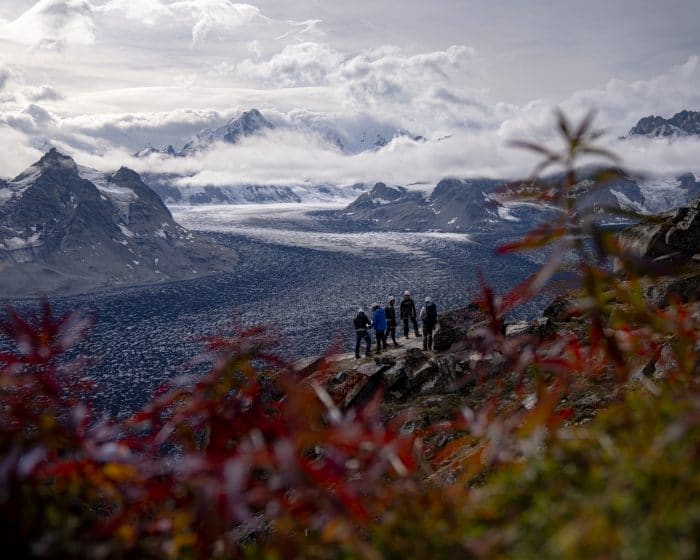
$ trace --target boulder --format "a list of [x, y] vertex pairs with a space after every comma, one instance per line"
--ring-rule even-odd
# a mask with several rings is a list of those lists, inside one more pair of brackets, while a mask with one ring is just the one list
[[434, 336], [433, 347], [436, 352], [444, 352], [451, 348], [455, 343], [466, 336], [470, 328], [475, 324], [485, 320], [485, 315], [478, 305], [473, 303], [466, 307], [450, 311], [440, 314], [438, 321], [438, 329]]
[[438, 356], [429, 362], [433, 368], [431, 373], [431, 377], [421, 384], [419, 391], [422, 394], [440, 394], [452, 392], [456, 389], [456, 383], [458, 376], [458, 370], [461, 374], [461, 369], [458, 365], [453, 355]]
[[435, 363], [429, 363], [418, 369], [406, 372], [407, 382], [407, 389], [408, 391], [421, 386], [428, 380], [433, 378], [437, 372], [437, 368]]
[[322, 356], [317, 355], [299, 359], [292, 364], [292, 369], [296, 372], [298, 376], [303, 378], [316, 371], [320, 365], [324, 362], [325, 358]]
[[390, 368], [393, 365], [390, 363], [383, 363], [370, 363], [364, 364], [356, 368], [356, 372], [367, 377], [373, 377], [377, 375]]
[[400, 381], [406, 377], [405, 368], [405, 363], [398, 363], [391, 367], [387, 370], [382, 373], [382, 381], [383, 385], [386, 389], [390, 389], [396, 385]]
[[576, 308], [578, 300], [571, 295], [562, 295], [556, 297], [544, 310], [542, 313], [543, 316], [555, 322], [566, 322], [572, 319], [576, 314]]
[[686, 264], [696, 262], [695, 256], [700, 253], [700, 197], [689, 205], [662, 216], [662, 221], [656, 224], [639, 224], [625, 230], [621, 236], [621, 245], [631, 254], [642, 258], [665, 263], [678, 264]]
[[700, 273], [693, 273], [673, 278], [661, 280], [647, 287], [644, 292], [644, 296], [648, 303], [652, 306], [659, 309], [668, 306], [672, 301], [676, 300], [683, 303], [687, 303], [700, 300]]

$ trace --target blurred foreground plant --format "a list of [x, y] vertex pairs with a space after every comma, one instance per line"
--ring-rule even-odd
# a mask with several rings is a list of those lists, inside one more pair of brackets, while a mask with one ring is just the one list
[[[478, 408], [464, 408], [458, 418], [418, 431], [406, 430], [405, 417], [386, 422], [379, 393], [362, 409], [341, 411], [324, 388], [325, 363], [305, 379], [267, 351], [270, 340], [264, 329], [252, 329], [209, 341], [210, 374], [178, 379], [158, 390], [146, 407], [121, 423], [94, 417], [88, 402], [92, 388], [80, 363], [65, 364], [62, 357], [90, 325], [74, 313], [56, 320], [47, 304], [34, 325], [12, 312], [2, 330], [16, 348], [0, 356], [0, 534], [15, 557], [134, 558], [228, 558], [240, 556], [272, 558], [484, 558], [697, 557], [700, 552], [700, 476], [694, 465], [700, 453], [700, 391], [696, 380], [699, 307], [680, 301], [662, 309], [652, 308], [643, 297], [644, 285], [676, 272], [627, 254], [614, 233], [599, 224], [599, 208], [580, 204], [586, 194], [624, 173], [617, 167], [598, 169], [583, 182], [576, 171], [580, 157], [593, 155], [618, 165], [613, 155], [596, 147], [590, 116], [575, 127], [559, 114], [559, 130], [565, 145], [559, 152], [524, 141], [518, 144], [543, 156], [535, 175], [556, 164], [560, 174], [505, 186], [503, 196], [549, 206], [555, 218], [501, 252], [548, 248], [550, 257], [540, 271], [501, 297], [484, 284], [479, 303], [486, 319], [462, 349], [475, 362], [470, 377], [487, 396]], [[504, 319], [513, 308], [538, 294], [562, 271], [575, 272], [580, 282], [561, 325], [506, 337]], [[435, 443], [436, 433], [449, 433], [446, 446]]]

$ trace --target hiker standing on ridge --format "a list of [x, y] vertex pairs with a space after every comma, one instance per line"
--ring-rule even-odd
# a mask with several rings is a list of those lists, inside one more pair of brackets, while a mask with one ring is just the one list
[[377, 343], [377, 348], [376, 353], [380, 355], [383, 346], [384, 350], [387, 350], [386, 335], [387, 323], [384, 309], [376, 303], [372, 303], [372, 325], [375, 331]]
[[395, 300], [394, 296], [390, 296], [388, 300], [388, 305], [384, 307], [385, 314], [387, 321], [387, 328], [385, 337], [385, 341], [390, 334], [394, 347], [398, 347], [399, 346], [396, 340], [396, 331], [397, 321], [395, 304]]
[[432, 302], [430, 297], [425, 297], [425, 305], [421, 308], [420, 315], [423, 326], [423, 350], [432, 350], [433, 344], [433, 332], [437, 323], [437, 316], [436, 305]]
[[360, 307], [355, 318], [354, 318], [353, 323], [356, 333], [356, 337], [355, 358], [360, 359], [360, 349], [361, 341], [364, 339], [366, 343], [366, 347], [365, 356], [370, 356], [371, 344], [371, 339], [368, 330], [371, 326], [371, 322], [365, 313], [363, 308]]
[[420, 334], [416, 317], [416, 307], [409, 291], [405, 291], [404, 294], [403, 299], [400, 305], [400, 317], [403, 321], [403, 330], [405, 338], [409, 338], [409, 319], [412, 323], [414, 328], [415, 337], [420, 337]]

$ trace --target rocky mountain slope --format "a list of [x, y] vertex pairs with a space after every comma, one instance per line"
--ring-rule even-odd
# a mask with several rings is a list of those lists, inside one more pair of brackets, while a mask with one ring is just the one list
[[[307, 358], [296, 363], [295, 368], [299, 375], [323, 387], [338, 407], [345, 409], [364, 405], [377, 394], [381, 394], [382, 408], [388, 420], [411, 411], [413, 429], [453, 417], [466, 406], [476, 411], [491, 399], [506, 402], [518, 401], [523, 396], [510, 389], [512, 372], [504, 367], [503, 356], [496, 350], [485, 351], [482, 339], [490, 337], [491, 320], [475, 302], [466, 307], [439, 313], [433, 351], [422, 350], [420, 338], [399, 339], [400, 345], [369, 357], [357, 359], [351, 354]], [[634, 225], [621, 234], [624, 246], [639, 257], [662, 264], [671, 264], [670, 275], [647, 283], [643, 296], [650, 309], [665, 309], [673, 302], [688, 303], [687, 311], [696, 319], [700, 313], [700, 197], [689, 205], [676, 210], [655, 223]], [[501, 332], [510, 346], [526, 340], [539, 346], [563, 336], [574, 336], [583, 342], [589, 339], [590, 320], [580, 303], [578, 291], [556, 297], [537, 319], [503, 324]], [[571, 420], [576, 423], [589, 418], [615, 399], [620, 387], [612, 370], [600, 374], [593, 382], [578, 385], [570, 391], [567, 404], [572, 413]], [[659, 350], [636, 375], [655, 380], [665, 377], [676, 362], [668, 358], [675, 334], [668, 333], [658, 341]], [[384, 201], [396, 199], [396, 189], [387, 191], [387, 186], [379, 186], [374, 194]], [[610, 305], [626, 305], [612, 298]], [[561, 347], [554, 344], [551, 351], [561, 351]]]
[[[466, 232], [471, 231], [518, 231], [529, 229], [551, 217], [554, 209], [543, 204], [510, 200], [509, 190], [519, 187], [519, 183], [507, 183], [503, 180], [446, 178], [441, 180], [430, 193], [377, 183], [371, 191], [360, 196], [340, 214], [345, 219], [381, 230]], [[600, 221], [608, 224], [623, 223], [629, 220], [610, 213], [606, 209], [625, 210], [649, 214], [680, 207], [700, 195], [700, 184], [692, 174], [673, 177], [644, 180], [623, 174], [600, 188], [594, 188], [590, 178], [594, 170], [582, 173], [583, 179], [574, 191], [580, 211], [591, 210], [600, 215]]]
[[651, 115], [640, 119], [634, 127], [628, 133], [628, 137], [643, 136], [654, 138], [663, 137], [677, 137], [700, 136], [700, 112], [684, 110], [679, 112], [667, 119], [660, 116]]
[[78, 292], [100, 287], [157, 282], [195, 277], [231, 268], [236, 260], [230, 252], [199, 239], [177, 224], [157, 194], [133, 171], [123, 167], [111, 176], [79, 166], [70, 158], [53, 149], [12, 181], [0, 183], [0, 293], [4, 296], [30, 296], [53, 291]]

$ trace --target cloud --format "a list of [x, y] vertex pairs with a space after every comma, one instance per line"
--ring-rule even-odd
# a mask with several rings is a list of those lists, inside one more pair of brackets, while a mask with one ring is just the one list
[[12, 42], [30, 46], [37, 49], [59, 50], [68, 46], [92, 44], [95, 40], [94, 23], [91, 3], [87, 0], [40, 0], [13, 21], [8, 22], [0, 27], [0, 37]]
[[461, 125], [475, 125], [477, 121], [487, 119], [489, 111], [485, 103], [479, 100], [475, 91], [464, 86], [465, 77], [470, 75], [476, 56], [474, 50], [462, 45], [454, 45], [445, 50], [416, 54], [408, 54], [398, 47], [386, 46], [349, 55], [322, 44], [308, 41], [303, 43], [288, 45], [266, 60], [248, 58], [237, 65], [236, 74], [263, 87], [326, 87], [347, 109], [355, 111], [375, 111], [384, 117], [407, 121], [406, 126], [412, 123], [420, 127], [440, 125], [446, 127]]
[[576, 93], [562, 105], [572, 111], [581, 111], [587, 108], [598, 108], [599, 120], [607, 126], [613, 127], [616, 133], [624, 134], [633, 126], [640, 117], [652, 114], [660, 114], [668, 117], [682, 109], [700, 110], [700, 57], [692, 55], [682, 64], [673, 67], [660, 75], [647, 80], [625, 81], [617, 79], [611, 80], [601, 89], [586, 90]]
[[64, 99], [63, 95], [53, 87], [48, 85], [42, 85], [38, 86], [29, 86], [22, 88], [21, 92], [24, 97], [31, 102], [48, 101], [54, 101]]
[[161, 19], [173, 16], [171, 9], [160, 0], [110, 0], [106, 4], [96, 7], [95, 11], [99, 13], [103, 13], [109, 16], [120, 15], [127, 19], [142, 23], [149, 26], [153, 26]]
[[12, 76], [12, 72], [8, 67], [1, 63], [0, 64], [0, 92], [5, 89], [8, 82]]
[[164, 112], [125, 113], [92, 115], [84, 115], [62, 118], [61, 129], [100, 139], [115, 147], [120, 147], [133, 152], [140, 150], [145, 146], [161, 147], [170, 144], [180, 147], [193, 135], [202, 129], [219, 126], [228, 118], [228, 114], [213, 110], [196, 110], [184, 109]]
[[236, 70], [240, 75], [264, 85], [280, 87], [290, 87], [323, 86], [328, 85], [330, 75], [338, 66], [344, 58], [339, 52], [326, 46], [312, 42], [288, 45], [268, 60], [262, 61], [245, 60], [238, 65]]
[[[329, 183], [339, 185], [380, 181], [407, 185], [418, 182], [432, 184], [447, 176], [513, 178], [527, 176], [538, 160], [528, 152], [511, 148], [498, 129], [459, 130], [447, 138], [418, 143], [401, 136], [381, 150], [346, 155], [334, 148], [319, 134], [292, 128], [277, 129], [262, 137], [249, 137], [237, 145], [219, 144], [190, 158], [167, 158], [156, 155], [148, 158], [135, 158], [132, 150], [115, 142], [113, 138], [120, 133], [130, 135], [135, 131], [156, 131], [164, 127], [197, 126], [215, 114], [195, 113], [102, 116], [98, 119], [62, 119], [35, 104], [0, 121], [0, 138], [10, 147], [9, 154], [0, 155], [0, 175], [16, 175], [49, 146], [55, 146], [73, 156], [80, 163], [108, 171], [127, 165], [139, 172], [182, 175], [178, 183], [181, 187], [226, 186], [242, 184], [265, 184], [288, 185]], [[641, 138], [625, 142], [609, 135], [601, 142], [620, 155], [628, 168], [653, 174], [676, 174], [691, 171], [700, 177], [700, 138], [669, 141]], [[327, 122], [327, 115], [301, 114], [277, 115], [291, 123], [316, 120], [317, 127]], [[341, 130], [351, 130], [353, 122], [361, 122], [366, 126], [377, 123], [370, 115], [358, 115], [336, 121]]]
[[152, 26], [159, 25], [187, 27], [191, 35], [192, 45], [197, 46], [207, 41], [241, 40], [241, 31], [245, 37], [265, 34], [268, 40], [276, 39], [281, 40], [304, 34], [315, 32], [318, 20], [298, 21], [285, 21], [275, 20], [266, 16], [254, 5], [243, 3], [236, 3], [231, 0], [178, 0], [167, 2], [160, 0], [110, 0], [105, 4], [95, 8], [96, 12], [109, 15], [118, 15], [138, 24]]
[[0, 152], [0, 177], [10, 178], [17, 175], [35, 161], [41, 157], [43, 151], [32, 146], [28, 136], [10, 127], [0, 123], [0, 144], [3, 148]]

